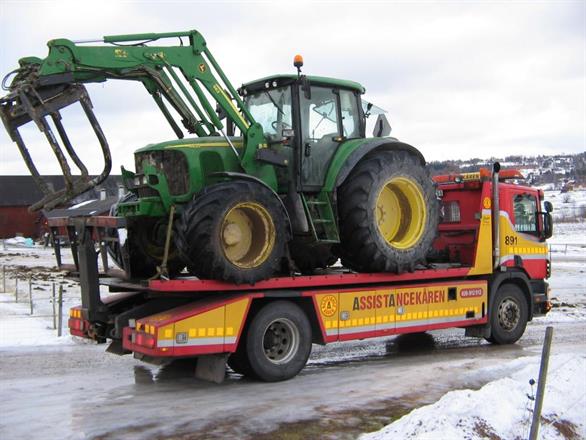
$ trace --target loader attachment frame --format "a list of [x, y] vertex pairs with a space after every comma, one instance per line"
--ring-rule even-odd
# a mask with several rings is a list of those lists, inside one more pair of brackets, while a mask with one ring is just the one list
[[[111, 170], [112, 163], [109, 145], [93, 111], [93, 105], [83, 84], [37, 84], [32, 72], [30, 81], [22, 81], [7, 95], [0, 99], [0, 116], [10, 137], [16, 144], [35, 182], [44, 195], [42, 199], [30, 206], [31, 212], [43, 209], [51, 209], [97, 186], [107, 178]], [[77, 102], [79, 102], [100, 144], [104, 162], [104, 168], [100, 174], [92, 177], [88, 173], [87, 168], [76, 153], [62, 124], [60, 110]], [[35, 123], [39, 129], [45, 136], [60, 166], [66, 187], [61, 190], [53, 191], [42, 178], [18, 129], [31, 121]], [[63, 148], [82, 175], [73, 176], [69, 161], [63, 150]], [[57, 131], [60, 141], [56, 137], [47, 117], [49, 117]]]

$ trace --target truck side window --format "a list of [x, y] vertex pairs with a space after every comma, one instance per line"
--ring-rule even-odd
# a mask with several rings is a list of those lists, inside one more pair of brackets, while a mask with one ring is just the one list
[[515, 230], [522, 233], [537, 234], [538, 230], [537, 225], [537, 201], [533, 195], [523, 193], [513, 195], [514, 215], [514, 222]]

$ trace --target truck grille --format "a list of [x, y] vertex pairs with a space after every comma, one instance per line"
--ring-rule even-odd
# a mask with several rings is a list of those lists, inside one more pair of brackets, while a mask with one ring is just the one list
[[171, 195], [181, 195], [187, 193], [189, 189], [189, 177], [187, 161], [186, 157], [182, 152], [174, 150], [162, 150], [158, 151], [154, 151], [138, 153], [135, 156], [136, 173], [141, 174], [144, 172], [144, 164], [149, 164], [153, 166], [166, 177]]

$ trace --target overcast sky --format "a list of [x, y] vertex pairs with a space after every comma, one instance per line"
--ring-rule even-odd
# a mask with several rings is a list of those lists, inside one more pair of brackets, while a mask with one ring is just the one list
[[[81, 39], [114, 34], [198, 29], [205, 37], [211, 50], [234, 85], [274, 73], [293, 73], [292, 58], [298, 52], [305, 58], [304, 73], [356, 80], [366, 86], [366, 99], [387, 110], [394, 136], [419, 148], [428, 160], [483, 158], [513, 154], [527, 155], [583, 152], [586, 148], [586, 1], [381, 2], [243, 2], [143, 1], [0, 1], [0, 72], [2, 76], [17, 66], [19, 57], [33, 55], [44, 57], [47, 53], [46, 42], [53, 38]], [[172, 139], [174, 135], [141, 85], [113, 81], [89, 87], [95, 110], [113, 150], [114, 170], [117, 174], [121, 164], [133, 170], [132, 151], [148, 143]], [[77, 147], [91, 163], [93, 172], [99, 171], [100, 163], [93, 152], [99, 148], [77, 109], [64, 113], [64, 121]], [[28, 174], [17, 149], [3, 130], [0, 134], [0, 174]], [[34, 129], [23, 131], [42, 173], [58, 173], [58, 166]]]

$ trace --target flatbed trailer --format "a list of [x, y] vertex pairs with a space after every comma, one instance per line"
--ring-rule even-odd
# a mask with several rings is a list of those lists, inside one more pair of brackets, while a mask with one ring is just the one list
[[[179, 358], [197, 358], [198, 376], [219, 382], [224, 377], [226, 361], [235, 372], [266, 381], [284, 380], [294, 376], [305, 366], [312, 345], [457, 327], [464, 328], [467, 336], [483, 337], [498, 344], [513, 343], [521, 337], [528, 321], [549, 311], [551, 307], [548, 295], [549, 260], [545, 240], [552, 233], [549, 212], [539, 212], [542, 196], [538, 190], [514, 184], [499, 184], [498, 168], [491, 179], [482, 174], [447, 176], [437, 179], [438, 192], [442, 199], [444, 215], [430, 260], [437, 261], [401, 274], [379, 273], [353, 273], [340, 267], [317, 275], [278, 277], [248, 285], [193, 278], [130, 280], [114, 277], [105, 262], [103, 274], [98, 271], [98, 253], [105, 257], [104, 242], [111, 239], [112, 230], [123, 228], [122, 219], [115, 217], [95, 217], [56, 219], [50, 224], [60, 265], [60, 237], [68, 236], [76, 261], [73, 272], [81, 284], [82, 304], [70, 310], [69, 328], [73, 335], [104, 342], [111, 340], [109, 351], [121, 354], [130, 354], [145, 361], [158, 362]], [[526, 204], [529, 197], [536, 208], [528, 232], [516, 203]], [[114, 295], [101, 298], [100, 285], [107, 286]]]

